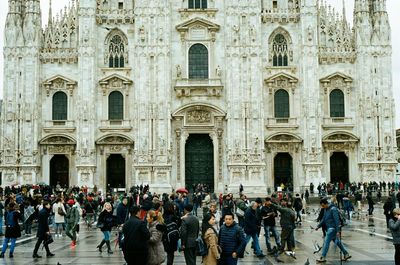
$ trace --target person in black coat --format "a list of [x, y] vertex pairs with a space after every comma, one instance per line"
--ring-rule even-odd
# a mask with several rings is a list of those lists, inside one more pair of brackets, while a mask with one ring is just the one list
[[[44, 201], [42, 210], [39, 211], [37, 225], [38, 223], [37, 232], [37, 237], [38, 239], [35, 245], [35, 247], [33, 253], [33, 258], [42, 258], [37, 253], [40, 246], [42, 242], [43, 242], [50, 236], [50, 232], [48, 222], [51, 206], [49, 202], [48, 201]], [[50, 252], [48, 245], [48, 244], [44, 243], [44, 246], [46, 250], [46, 256], [49, 257], [54, 256], [54, 254]]]
[[103, 209], [99, 216], [98, 220], [98, 224], [101, 224], [100, 230], [103, 232], [103, 239], [99, 245], [97, 247], [100, 253], [101, 251], [102, 253], [102, 247], [105, 243], [107, 245], [108, 253], [108, 254], [112, 254], [113, 253], [111, 249], [110, 241], [111, 231], [113, 226], [116, 226], [117, 220], [116, 222], [116, 218], [113, 214], [112, 207], [110, 203], [106, 202], [103, 207]]
[[259, 244], [258, 231], [259, 222], [257, 217], [257, 213], [256, 213], [258, 206], [257, 202], [253, 201], [252, 203], [251, 201], [251, 207], [250, 207], [245, 211], [244, 222], [244, 230], [246, 234], [246, 240], [247, 244], [252, 238], [254, 245], [254, 250], [256, 255], [261, 258], [265, 256], [262, 251]]
[[[174, 206], [175, 205], [170, 202], [166, 202], [164, 206], [164, 217], [163, 215], [165, 225], [168, 227], [169, 226], [174, 226], [178, 229], [180, 226], [181, 221], [179, 217], [176, 215]], [[167, 254], [167, 265], [172, 265], [174, 260], [174, 252], [177, 251], [178, 242], [179, 238], [168, 240], [167, 235], [168, 237], [167, 233], [164, 233], [163, 244], [164, 242], [164, 249]]]
[[125, 260], [128, 265], [147, 265], [148, 257], [148, 242], [150, 238], [150, 233], [144, 221], [140, 220], [140, 208], [137, 206], [133, 206], [130, 210], [131, 217], [124, 225], [122, 230], [124, 237], [123, 251]]
[[21, 219], [21, 215], [18, 209], [18, 207], [14, 202], [10, 202], [8, 205], [8, 210], [5, 214], [5, 222], [6, 228], [5, 233], [5, 237], [2, 248], [2, 251], [0, 255], [0, 258], [3, 258], [8, 246], [8, 242], [12, 241], [11, 242], [9, 257], [13, 259], [13, 255], [16, 243], [16, 239], [21, 236], [20, 226], [19, 225], [17, 221]]

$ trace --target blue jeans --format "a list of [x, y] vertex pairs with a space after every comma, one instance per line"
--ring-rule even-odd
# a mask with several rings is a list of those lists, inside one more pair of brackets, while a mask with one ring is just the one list
[[10, 254], [13, 254], [14, 252], [15, 247], [17, 238], [5, 238], [3, 243], [2, 250], [3, 255], [6, 251], [8, 246], [9, 241], [11, 241], [10, 252]]
[[254, 246], [254, 248], [256, 255], [261, 255], [262, 253], [261, 249], [260, 248], [259, 241], [257, 233], [251, 235], [250, 234], [246, 234], [246, 245], [250, 240], [250, 238], [252, 238]]
[[330, 243], [333, 239], [335, 243], [339, 248], [344, 255], [347, 255], [348, 253], [347, 251], [341, 242], [339, 238], [337, 238], [337, 232], [335, 228], [328, 228], [326, 234], [324, 243], [322, 251], [322, 257], [326, 257], [329, 249]]
[[277, 248], [280, 249], [281, 247], [281, 243], [280, 238], [275, 226], [264, 226], [264, 228], [266, 244], [268, 251], [271, 251], [272, 249], [270, 239], [270, 231], [275, 239], [276, 245], [277, 243]]
[[0, 234], [3, 234], [3, 216], [0, 216]]
[[111, 231], [102, 231], [103, 233], [103, 237], [105, 241], [109, 241], [110, 239]]

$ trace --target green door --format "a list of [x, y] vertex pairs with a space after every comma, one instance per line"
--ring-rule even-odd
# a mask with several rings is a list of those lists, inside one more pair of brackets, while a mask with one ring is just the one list
[[213, 144], [211, 139], [208, 134], [190, 134], [185, 147], [185, 172], [186, 188], [192, 191], [194, 185], [201, 184], [207, 184], [211, 191], [215, 190], [214, 189], [214, 165]]
[[281, 186], [281, 184], [284, 184], [284, 187], [285, 191], [292, 191], [293, 189], [293, 177], [292, 158], [290, 154], [288, 153], [279, 153], [275, 156], [274, 161], [274, 174], [275, 188]]

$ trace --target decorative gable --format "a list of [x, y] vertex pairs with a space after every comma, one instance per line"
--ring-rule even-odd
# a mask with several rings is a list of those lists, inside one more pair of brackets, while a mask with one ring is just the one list
[[188, 40], [210, 40], [214, 42], [216, 38], [216, 32], [219, 31], [220, 27], [219, 25], [205, 19], [197, 17], [176, 26], [177, 31], [179, 31], [181, 36], [181, 41]]
[[50, 78], [46, 80], [42, 83], [43, 86], [46, 90], [46, 95], [49, 96], [50, 94], [50, 90], [66, 90], [70, 92], [68, 93], [72, 96], [73, 91], [76, 87], [77, 86], [77, 82], [61, 75], [57, 75], [55, 76]]
[[351, 77], [339, 72], [330, 75], [324, 78], [320, 79], [320, 81], [325, 91], [326, 94], [329, 87], [331, 89], [339, 88], [346, 89], [348, 94], [350, 90], [353, 80]]
[[298, 80], [298, 78], [283, 72], [280, 72], [264, 80], [264, 81], [266, 85], [270, 91], [271, 94], [274, 89], [289, 89], [287, 90], [293, 89], [297, 86]]
[[128, 93], [128, 86], [130, 86], [133, 82], [133, 81], [123, 76], [117, 74], [113, 74], [111, 75], [106, 77], [98, 81], [103, 92], [104, 97], [107, 93], [108, 89], [112, 90], [117, 89], [125, 90], [126, 96]]

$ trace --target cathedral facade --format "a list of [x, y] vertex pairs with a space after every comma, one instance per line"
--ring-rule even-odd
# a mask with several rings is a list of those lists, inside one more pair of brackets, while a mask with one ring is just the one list
[[152, 190], [166, 191], [199, 183], [208, 184], [215, 192], [236, 191], [241, 183], [246, 193], [265, 193], [281, 186], [302, 190], [311, 183], [386, 180], [393, 180], [397, 166], [391, 63], [391, 37], [385, 0], [355, 0], [353, 27], [346, 21], [345, 10], [338, 12], [315, 0], [71, 0], [71, 4], [54, 17], [51, 8], [48, 24], [42, 28], [40, 0], [8, 0], [9, 8], [5, 28], [4, 59], [4, 97], [1, 120], [0, 164], [3, 184], [41, 183], [121, 188], [150, 183]]

